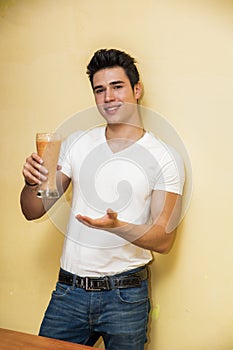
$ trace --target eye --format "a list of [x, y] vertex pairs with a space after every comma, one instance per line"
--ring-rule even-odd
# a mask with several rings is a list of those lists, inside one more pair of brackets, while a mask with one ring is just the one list
[[116, 89], [120, 89], [124, 86], [119, 84], [118, 86], [118, 84], [114, 86], [114, 89], [118, 90]]
[[102, 94], [100, 93], [104, 92], [104, 88], [98, 88], [95, 90], [95, 94]]

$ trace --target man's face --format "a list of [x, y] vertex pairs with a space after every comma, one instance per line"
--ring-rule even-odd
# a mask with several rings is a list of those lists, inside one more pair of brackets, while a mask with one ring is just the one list
[[122, 67], [113, 67], [100, 70], [94, 74], [93, 81], [93, 89], [96, 103], [99, 111], [104, 118], [108, 123], [134, 123], [136, 118], [138, 118], [137, 107], [137, 101], [140, 97], [142, 91], [140, 83], [135, 84], [133, 89], [131, 85], [129, 79], [126, 74]]

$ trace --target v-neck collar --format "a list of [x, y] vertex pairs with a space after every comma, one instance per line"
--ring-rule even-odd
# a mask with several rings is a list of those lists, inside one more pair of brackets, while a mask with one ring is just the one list
[[111, 148], [108, 143], [108, 141], [106, 137], [106, 130], [107, 126], [103, 126], [102, 129], [102, 138], [103, 138], [107, 148], [110, 154], [115, 155], [120, 154], [127, 151], [131, 149], [136, 145], [141, 144], [147, 136], [148, 134], [148, 133], [145, 129], [145, 132], [142, 137], [137, 140], [134, 143], [132, 140], [132, 142], [129, 146], [125, 147], [120, 150], [116, 152], [114, 152]]

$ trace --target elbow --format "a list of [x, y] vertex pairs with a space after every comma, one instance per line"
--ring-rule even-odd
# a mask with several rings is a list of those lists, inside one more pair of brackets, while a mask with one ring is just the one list
[[25, 217], [27, 221], [32, 221], [38, 219], [36, 217], [26, 216]]
[[158, 253], [163, 255], [167, 255], [170, 251], [172, 247], [173, 246], [167, 245], [163, 244], [165, 245], [158, 246], [160, 247], [156, 247], [154, 251]]
[[27, 221], [32, 221], [36, 219], [37, 218], [32, 215], [29, 214], [31, 213], [25, 212], [22, 210], [22, 212], [24, 216]]
[[155, 247], [155, 252], [156, 252], [163, 255], [167, 255], [171, 250], [175, 241], [176, 233], [176, 231], [174, 231], [170, 233], [166, 233], [164, 232], [165, 237], [161, 240], [160, 244], [157, 245], [157, 247]]
[[172, 247], [173, 246], [164, 246], [166, 247], [162, 247], [159, 252], [160, 254], [165, 255], [166, 255], [171, 251]]
[[22, 213], [27, 221], [32, 221], [38, 219], [43, 216], [44, 213], [39, 213], [41, 214], [35, 213], [33, 213], [29, 210], [23, 209], [22, 207], [21, 211], [22, 209]]
[[21, 211], [23, 215], [27, 221], [32, 221], [41, 218], [45, 213], [45, 209], [43, 208], [35, 208], [29, 204], [25, 205], [22, 201], [20, 202], [21, 206]]

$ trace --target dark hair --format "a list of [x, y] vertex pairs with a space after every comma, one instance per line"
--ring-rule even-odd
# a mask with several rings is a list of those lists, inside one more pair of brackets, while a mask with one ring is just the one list
[[133, 88], [135, 84], [139, 82], [139, 73], [135, 64], [136, 63], [135, 59], [126, 53], [122, 51], [115, 49], [101, 49], [96, 51], [87, 66], [87, 74], [89, 77], [92, 86], [93, 88], [93, 77], [96, 72], [102, 69], [114, 67], [118, 66], [123, 68], [129, 80], [132, 87]]

